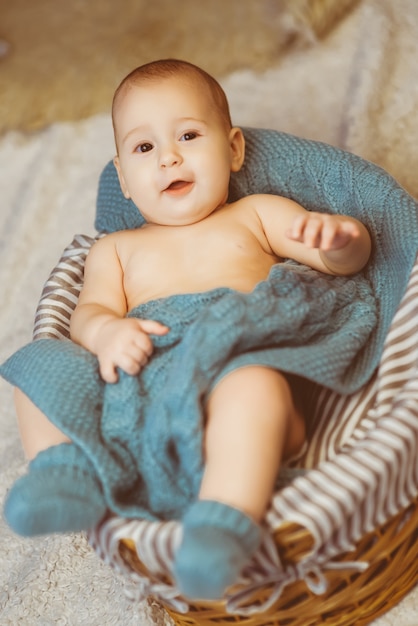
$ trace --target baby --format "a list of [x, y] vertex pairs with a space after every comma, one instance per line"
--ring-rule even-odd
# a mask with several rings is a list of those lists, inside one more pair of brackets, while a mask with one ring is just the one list
[[[369, 258], [372, 243], [364, 225], [350, 217], [309, 212], [292, 200], [272, 195], [252, 195], [228, 204], [229, 175], [242, 167], [246, 147], [241, 129], [232, 126], [227, 100], [219, 84], [203, 70], [185, 61], [161, 60], [137, 68], [124, 79], [115, 93], [112, 112], [116, 147], [115, 165], [123, 194], [138, 206], [147, 223], [139, 229], [116, 232], [98, 240], [87, 257], [83, 290], [71, 320], [71, 339], [97, 355], [102, 378], [110, 384], [118, 381], [118, 368], [135, 377], [153, 356], [153, 335], [166, 335], [171, 329], [156, 320], [126, 316], [139, 305], [176, 294], [200, 293], [222, 287], [248, 293], [267, 277], [273, 265], [289, 258], [329, 274], [348, 275], [362, 270]], [[215, 384], [205, 404], [204, 473], [198, 497], [182, 518], [183, 538], [175, 557], [174, 574], [179, 591], [191, 598], [219, 598], [236, 578], [261, 541], [261, 522], [269, 502], [282, 460], [298, 452], [305, 439], [304, 421], [292, 395], [290, 380], [280, 371], [255, 364], [231, 371]], [[24, 447], [30, 458], [50, 446], [71, 442], [42, 415], [21, 392], [17, 392], [17, 410]], [[84, 529], [101, 520], [107, 505], [97, 494], [83, 516], [82, 509], [75, 528], [68, 527], [68, 515], [57, 516], [55, 528], [43, 528], [40, 520], [34, 533]], [[6, 517], [13, 528], [13, 488], [6, 504]], [[31, 492], [31, 470], [22, 479], [26, 492]], [[72, 506], [77, 506], [77, 487], [73, 486]], [[61, 500], [58, 485], [55, 502], [58, 508]], [[42, 502], [42, 492], [37, 485], [37, 502]]]

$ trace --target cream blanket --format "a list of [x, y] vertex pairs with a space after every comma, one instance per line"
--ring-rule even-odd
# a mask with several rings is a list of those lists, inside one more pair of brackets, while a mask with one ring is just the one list
[[[319, 45], [308, 50], [297, 50], [285, 57], [278, 66], [261, 75], [243, 71], [228, 77], [223, 82], [231, 102], [234, 119], [237, 124], [275, 128], [341, 146], [376, 162], [390, 171], [414, 196], [418, 198], [418, 63], [418, 8], [415, 0], [365, 0]], [[2, 191], [2, 207], [0, 213], [0, 283], [2, 287], [2, 303], [0, 307], [0, 362], [31, 338], [33, 316], [44, 280], [75, 232], [93, 233], [94, 207], [98, 178], [104, 164], [114, 153], [108, 116], [99, 116], [76, 124], [58, 124], [29, 137], [12, 133], [0, 140], [0, 183]], [[71, 626], [160, 626], [171, 623], [158, 608], [147, 604], [133, 605], [123, 596], [124, 583], [96, 557], [82, 535], [24, 540], [13, 535], [0, 520], [0, 623], [4, 626], [43, 626], [61, 623]], [[25, 469], [15, 421], [10, 386], [0, 381], [0, 496], [2, 500], [9, 485]], [[414, 593], [372, 626], [415, 626], [418, 622], [418, 593]]]

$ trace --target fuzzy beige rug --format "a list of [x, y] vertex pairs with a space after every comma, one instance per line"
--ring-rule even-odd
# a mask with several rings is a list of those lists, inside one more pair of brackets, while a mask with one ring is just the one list
[[[271, 127], [341, 146], [376, 162], [387, 169], [418, 198], [418, 6], [415, 0], [363, 0], [323, 38], [309, 47], [295, 47], [262, 72], [251, 65], [223, 75], [222, 82], [229, 97], [235, 122], [243, 125]], [[0, 212], [0, 282], [2, 289], [0, 308], [0, 361], [29, 340], [34, 312], [43, 282], [65, 246], [76, 232], [94, 234], [93, 219], [98, 176], [104, 165], [113, 155], [112, 125], [106, 112], [75, 122], [59, 122], [29, 135], [19, 132], [7, 132], [0, 140], [0, 187], [2, 191], [2, 208]], [[97, 557], [81, 534], [25, 540], [13, 535], [0, 518], [0, 626], [166, 626], [171, 623], [161, 608], [149, 602], [131, 604], [124, 594], [125, 583]], [[13, 411], [11, 389], [0, 380], [0, 502], [4, 499], [7, 488], [25, 468]], [[372, 626], [418, 626], [418, 590], [414, 590], [398, 605], [376, 620]], [[38, 2], [26, 3], [33, 15]], [[72, 70], [81, 72], [82, 61], [78, 60]], [[89, 3], [79, 1], [80, 10]]]
[[108, 110], [113, 91], [122, 77], [137, 65], [157, 58], [176, 57], [193, 61], [218, 77], [245, 67], [261, 71], [272, 66], [293, 41], [308, 42], [326, 35], [343, 16], [357, 4], [358, 0], [213, 0], [207, 3], [194, 0], [119, 0], [38, 0], [31, 2], [24, 0], [0, 0], [0, 132], [11, 129], [34, 130], [56, 121], [81, 119]]

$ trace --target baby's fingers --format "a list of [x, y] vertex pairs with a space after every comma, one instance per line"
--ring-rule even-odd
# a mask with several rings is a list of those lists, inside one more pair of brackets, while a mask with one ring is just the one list
[[323, 226], [323, 220], [319, 215], [312, 213], [308, 215], [300, 215], [295, 218], [290, 229], [287, 232], [287, 236], [293, 240], [298, 241], [311, 248], [316, 248], [320, 246], [321, 240], [321, 233]]
[[360, 235], [357, 225], [349, 221], [333, 223], [328, 223], [324, 226], [322, 238], [321, 247], [324, 250], [335, 250], [343, 248], [351, 241]]
[[137, 346], [131, 345], [127, 350], [116, 355], [112, 360], [100, 358], [100, 374], [104, 381], [108, 383], [116, 383], [118, 380], [118, 368], [130, 375], [137, 375], [140, 371], [147, 363], [152, 352], [152, 348], [147, 351]]
[[319, 245], [320, 249], [325, 251], [333, 249], [335, 246], [339, 229], [337, 224], [332, 220], [325, 220], [323, 224], [321, 235], [321, 239]]
[[125, 353], [120, 356], [118, 365], [124, 372], [132, 376], [137, 375], [140, 371], [147, 364], [150, 355], [146, 352], [142, 350], [132, 349], [130, 351]]
[[291, 239], [297, 241], [303, 241], [303, 237], [305, 226], [308, 219], [304, 216], [299, 214], [294, 220], [290, 228], [287, 230], [286, 235]]
[[161, 335], [165, 334], [169, 332], [169, 328], [161, 323], [155, 320], [140, 319], [142, 320], [138, 320], [141, 330], [148, 334], [152, 334]]
[[311, 216], [307, 221], [304, 230], [303, 237], [303, 241], [306, 246], [310, 248], [317, 248], [321, 247], [322, 241], [323, 230], [324, 226], [323, 221], [320, 217]]
[[116, 383], [118, 380], [117, 366], [114, 362], [108, 359], [99, 359], [99, 368], [101, 377], [105, 382], [110, 383]]

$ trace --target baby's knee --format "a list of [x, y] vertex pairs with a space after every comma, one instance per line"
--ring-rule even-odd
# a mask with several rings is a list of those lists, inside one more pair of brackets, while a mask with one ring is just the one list
[[299, 453], [304, 445], [306, 440], [306, 427], [305, 420], [302, 414], [295, 409], [289, 420], [286, 439], [285, 440], [283, 450], [283, 456], [284, 460], [293, 457]]
[[14, 393], [15, 407], [21, 440], [25, 455], [28, 460], [33, 459], [41, 451], [52, 446], [62, 443], [66, 443], [71, 440], [65, 435], [55, 426], [48, 419], [34, 403], [19, 389], [15, 388]]

